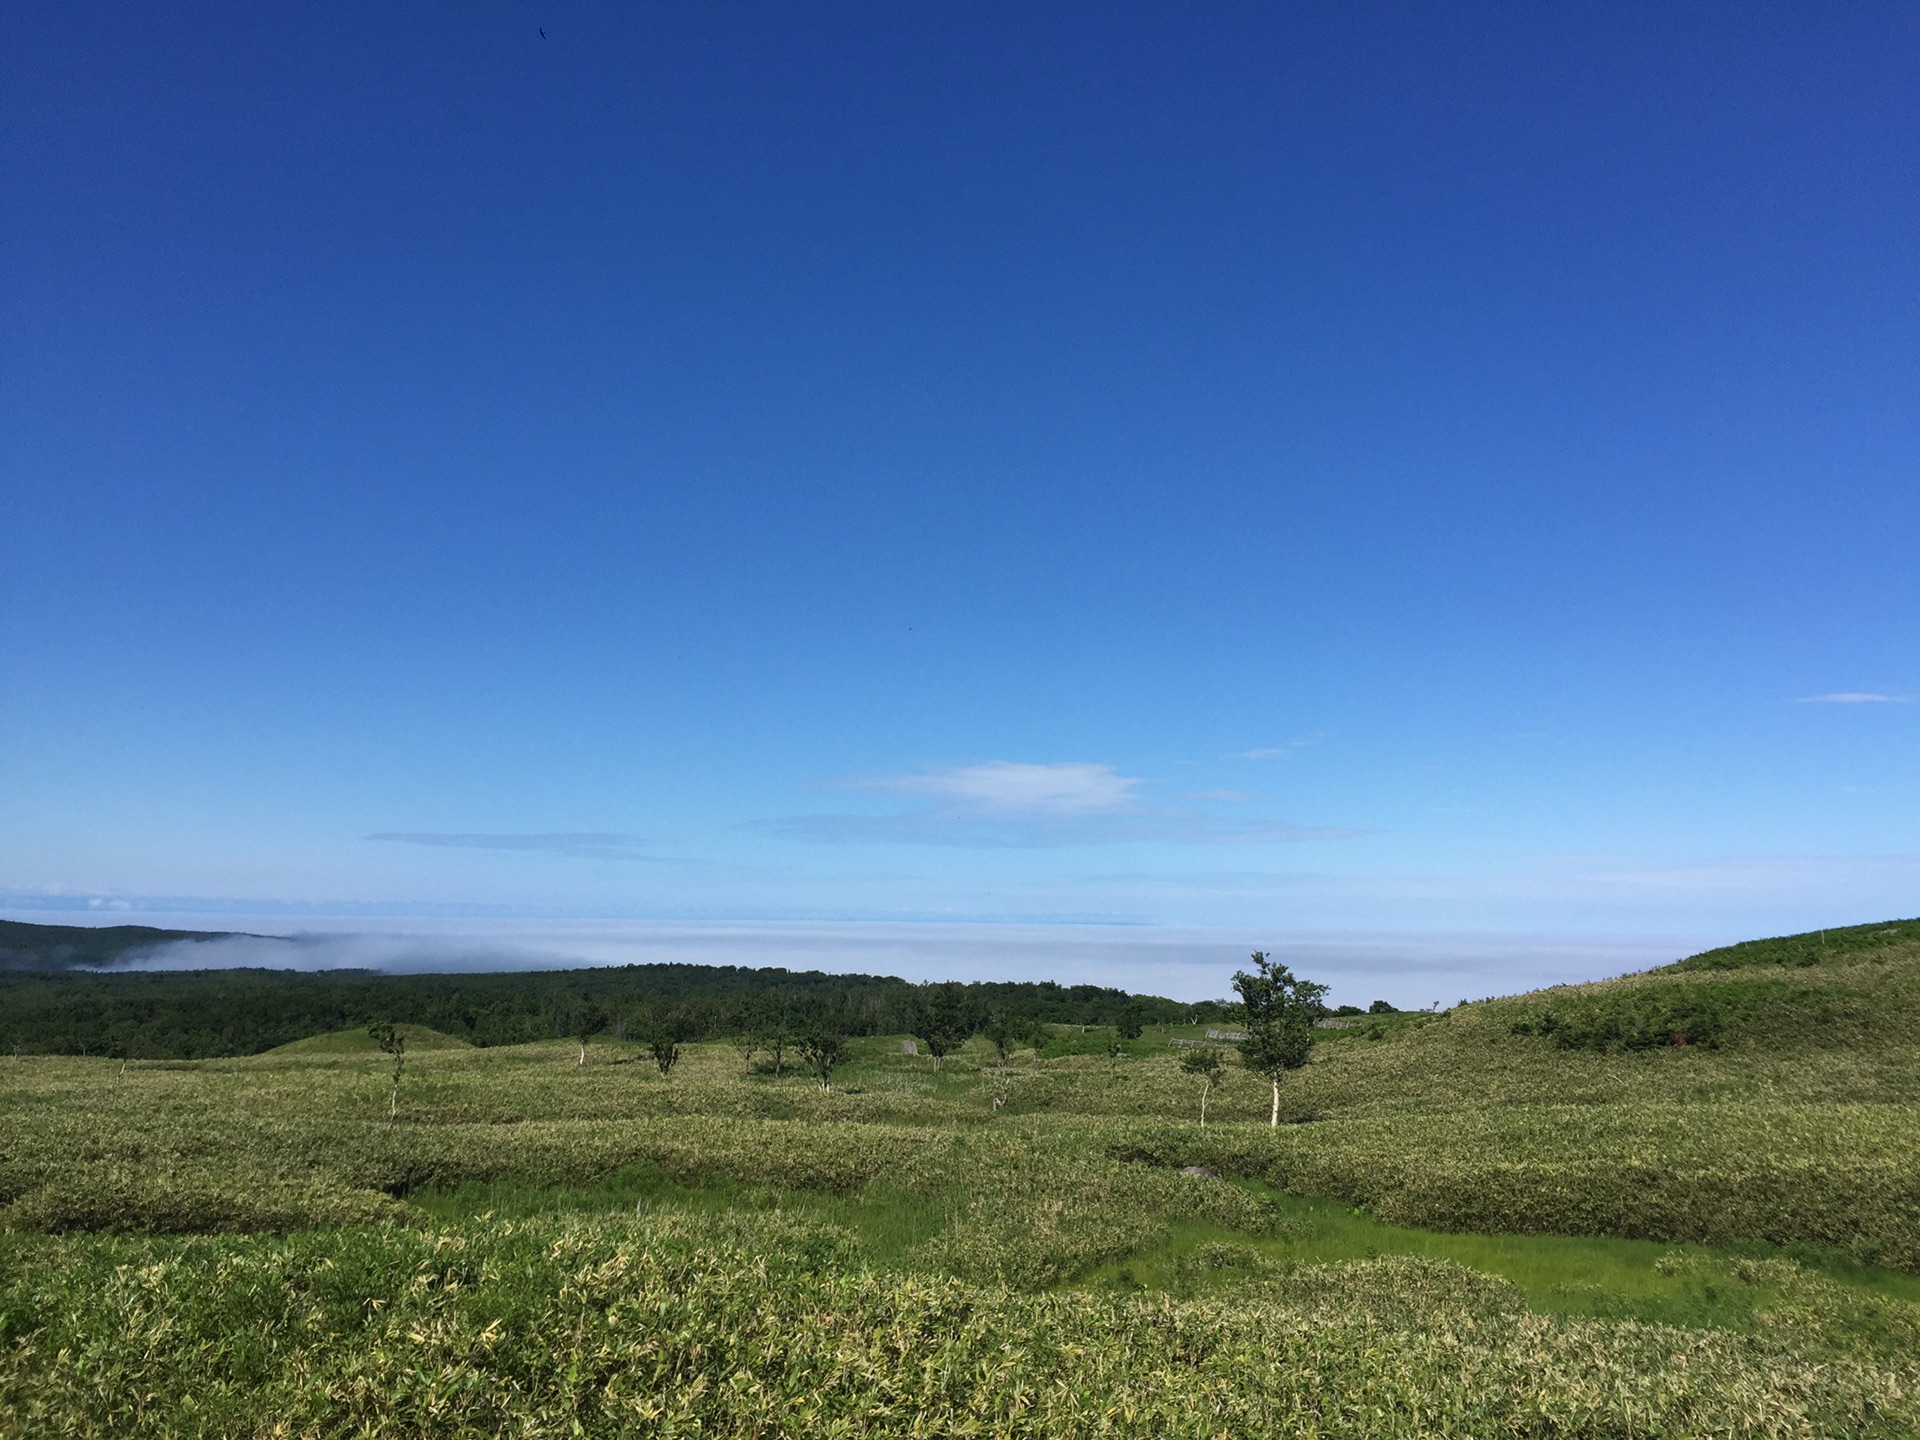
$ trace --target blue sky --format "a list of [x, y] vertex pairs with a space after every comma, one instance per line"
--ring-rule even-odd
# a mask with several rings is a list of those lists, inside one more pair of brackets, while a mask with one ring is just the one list
[[1920, 81], [1920, 12], [1908, 6], [553, 5], [7, 7], [0, 25], [0, 499], [0, 896], [11, 914], [106, 900], [135, 908], [734, 921], [1005, 921], [1215, 927], [1269, 943], [1297, 934], [1613, 933], [1705, 941], [1920, 912]]

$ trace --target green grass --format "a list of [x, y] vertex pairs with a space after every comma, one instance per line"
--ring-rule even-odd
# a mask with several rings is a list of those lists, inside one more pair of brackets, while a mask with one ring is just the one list
[[[369, 1055], [377, 1053], [379, 1048], [365, 1027], [355, 1027], [312, 1036], [272, 1048], [264, 1054], [277, 1057]], [[395, 1025], [395, 1029], [405, 1040], [407, 1055], [412, 1056], [424, 1051], [472, 1048], [468, 1041], [419, 1025]]]
[[438, 1224], [455, 1225], [483, 1218], [516, 1219], [558, 1215], [608, 1215], [717, 1217], [744, 1213], [786, 1216], [812, 1226], [839, 1227], [857, 1238], [862, 1258], [880, 1267], [903, 1265], [911, 1253], [934, 1238], [952, 1220], [953, 1197], [930, 1197], [870, 1188], [848, 1197], [722, 1180], [702, 1185], [684, 1185], [652, 1166], [625, 1166], [591, 1185], [566, 1188], [518, 1181], [464, 1182], [450, 1189], [410, 1193], [406, 1203]]
[[[356, 1031], [242, 1059], [165, 1063], [0, 1057], [0, 1433], [183, 1435], [956, 1433], [1363, 1436], [1920, 1435], [1920, 948], [1885, 926], [1878, 946], [1846, 942], [1815, 961], [1680, 968], [1332, 1030], [1281, 1097], [1288, 1124], [1266, 1126], [1267, 1087], [1232, 1069], [1198, 1128], [1198, 1089], [1169, 1042], [1201, 1031], [1159, 1026], [1111, 1057], [1108, 1032], [1079, 1032], [1004, 1065], [977, 1039], [935, 1067], [888, 1036], [858, 1040], [828, 1093], [803, 1074], [748, 1073], [730, 1046], [691, 1044], [669, 1079], [619, 1041], [502, 1046], [411, 1044], [394, 1124], [387, 1061]], [[1720, 1007], [1719, 1045], [1575, 1045], [1524, 1026], [1538, 1015], [1668, 1018]]]
[[[1739, 1261], [1786, 1261], [1864, 1294], [1920, 1306], [1920, 1277], [1860, 1264], [1840, 1250], [1806, 1245], [1781, 1247], [1751, 1241], [1728, 1246], [1687, 1245], [1606, 1237], [1451, 1233], [1383, 1223], [1365, 1211], [1336, 1201], [1290, 1196], [1250, 1182], [1249, 1187], [1273, 1199], [1287, 1222], [1279, 1234], [1251, 1238], [1207, 1224], [1177, 1226], [1167, 1244], [1098, 1268], [1077, 1282], [1095, 1288], [1148, 1288], [1192, 1293], [1195, 1288], [1183, 1261], [1203, 1247], [1232, 1240], [1282, 1269], [1403, 1255], [1446, 1261], [1513, 1281], [1536, 1312], [1752, 1331], [1756, 1291], [1732, 1278]], [[1202, 1290], [1231, 1288], [1232, 1272], [1222, 1271]]]

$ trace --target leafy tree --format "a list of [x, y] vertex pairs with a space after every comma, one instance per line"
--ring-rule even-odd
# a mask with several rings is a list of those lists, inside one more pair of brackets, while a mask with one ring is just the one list
[[750, 997], [734, 1007], [729, 1042], [742, 1056], [745, 1073], [751, 1076], [754, 1057], [766, 1042], [767, 1021], [763, 1006]]
[[368, 1034], [379, 1049], [391, 1057], [393, 1064], [389, 1124], [394, 1124], [397, 1117], [397, 1097], [405, 1062], [405, 1036], [390, 1022], [382, 1021], [369, 1025]]
[[672, 1018], [661, 1018], [653, 1024], [648, 1037], [648, 1050], [663, 1079], [668, 1078], [680, 1057], [680, 1042], [682, 1027]]
[[982, 1032], [993, 1046], [997, 1056], [1000, 1068], [1004, 1072], [1014, 1050], [1025, 1033], [1027, 1027], [1016, 1017], [1001, 1014], [993, 1017]]
[[1306, 1065], [1316, 1036], [1314, 1021], [1324, 1012], [1325, 985], [1295, 978], [1287, 967], [1260, 951], [1251, 955], [1254, 971], [1236, 971], [1232, 985], [1239, 996], [1246, 1036], [1238, 1045], [1245, 1067], [1269, 1081], [1272, 1087], [1271, 1125], [1278, 1127], [1280, 1081], [1286, 1073]]
[[1389, 1014], [1398, 1013], [1396, 1009], [1391, 1003], [1384, 1000], [1375, 1000], [1368, 1008], [1368, 1014]]
[[1130, 1003], [1122, 1008], [1116, 1023], [1116, 1028], [1120, 1037], [1127, 1040], [1136, 1040], [1141, 1037], [1147, 1020], [1146, 1008], [1136, 1003]]
[[844, 1061], [849, 1037], [844, 1023], [836, 1016], [823, 1010], [812, 1015], [797, 1033], [796, 1047], [808, 1069], [818, 1077], [822, 1091], [830, 1091], [832, 1071]]
[[592, 1037], [606, 1031], [612, 1019], [603, 1007], [589, 999], [576, 1004], [570, 1014], [569, 1032], [580, 1046], [577, 1066], [584, 1067], [587, 1061], [587, 1044]]
[[933, 1061], [933, 1068], [939, 1069], [945, 1056], [965, 1043], [972, 1030], [962, 987], [952, 982], [927, 985], [923, 988], [912, 1033], [924, 1043]]
[[797, 1036], [792, 1003], [787, 995], [777, 993], [764, 1011], [765, 1028], [762, 1037], [765, 1048], [773, 1055], [775, 1077], [783, 1076], [786, 1052], [795, 1046]]
[[1201, 1078], [1203, 1082], [1200, 1109], [1200, 1126], [1205, 1128], [1207, 1103], [1211, 1090], [1218, 1080], [1224, 1067], [1224, 1058], [1219, 1048], [1203, 1045], [1188, 1049], [1181, 1060], [1181, 1067], [1184, 1072]]

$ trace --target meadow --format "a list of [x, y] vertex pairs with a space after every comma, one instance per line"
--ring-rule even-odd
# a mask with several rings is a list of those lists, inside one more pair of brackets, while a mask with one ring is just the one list
[[1659, 972], [1331, 1029], [1283, 1090], [1283, 1125], [1267, 1126], [1265, 1084], [1231, 1069], [1198, 1125], [1199, 1084], [1177, 1060], [1205, 1026], [1153, 1025], [1134, 1043], [1098, 1027], [1053, 1027], [1004, 1056], [978, 1036], [936, 1066], [889, 1034], [854, 1038], [829, 1090], [720, 1042], [688, 1044], [668, 1077], [632, 1042], [551, 1040], [482, 1048], [413, 1028], [396, 1102], [390, 1064], [360, 1029], [221, 1060], [0, 1057], [0, 1433], [30, 1435], [1920, 1435], [1920, 928], [1888, 925], [1702, 957]]

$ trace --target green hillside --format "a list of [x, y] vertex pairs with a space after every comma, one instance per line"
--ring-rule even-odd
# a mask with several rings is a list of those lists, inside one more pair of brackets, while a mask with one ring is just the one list
[[1711, 950], [1676, 963], [1672, 970], [1711, 970], [1781, 966], [1797, 968], [1846, 963], [1851, 959], [1872, 956], [1892, 958], [1920, 950], [1920, 918], [1810, 932], [1803, 934], [1750, 941]]
[[613, 1034], [479, 1047], [414, 1032], [400, 1076], [358, 1029], [258, 1053], [200, 1060], [0, 1057], [0, 1433], [258, 1434], [263, 1414], [289, 1434], [849, 1434], [1433, 1436], [1900, 1436], [1920, 1435], [1920, 951], [1906, 922], [1732, 947], [1742, 964], [1696, 963], [1419, 1014], [1351, 1016], [1282, 1087], [1284, 1122], [1268, 1126], [1266, 1085], [1230, 1067], [1198, 1124], [1200, 1081], [1179, 1063], [1207, 1026], [1161, 1022], [1130, 1043], [1113, 1030], [1040, 1027], [1003, 1051], [978, 1033], [937, 1067], [882, 1027], [849, 1038], [824, 1090], [796, 1051], [689, 1042], [664, 1067], [646, 1046]]

